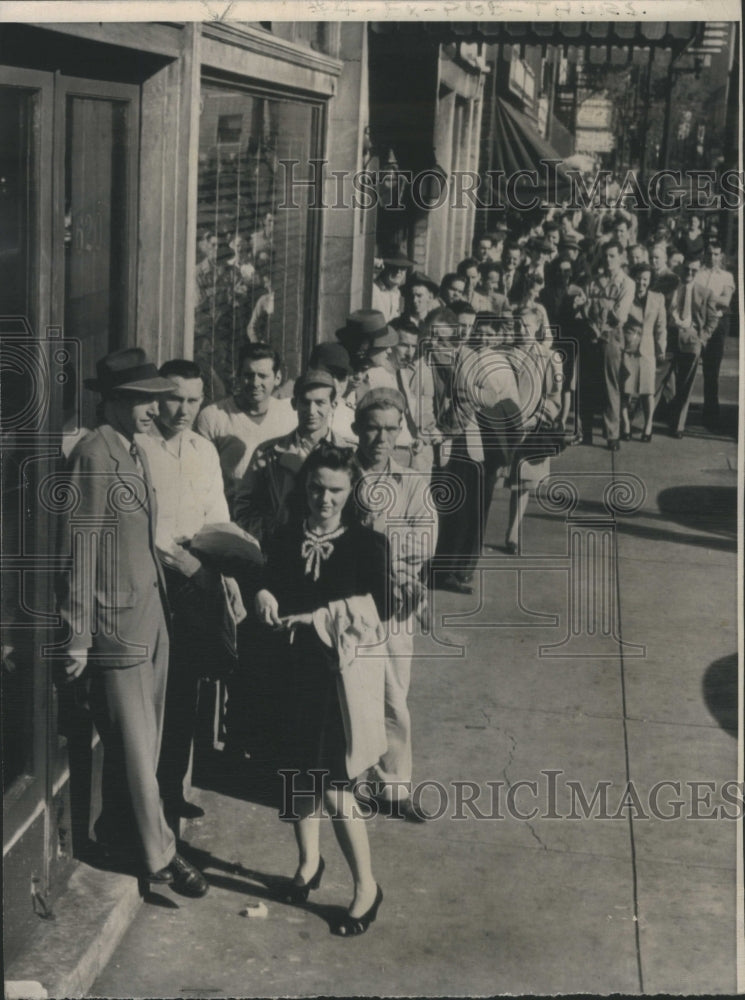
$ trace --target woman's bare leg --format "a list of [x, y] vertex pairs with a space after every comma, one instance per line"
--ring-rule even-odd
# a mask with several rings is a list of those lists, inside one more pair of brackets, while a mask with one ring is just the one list
[[653, 401], [654, 397], [650, 393], [640, 396], [644, 418], [644, 434], [652, 434], [653, 428], [653, 420], [654, 412]]
[[360, 812], [360, 808], [350, 790], [337, 788], [328, 788], [325, 792], [325, 802], [331, 815], [333, 827], [338, 842], [348, 864], [354, 881], [354, 896], [349, 909], [350, 917], [360, 917], [372, 906], [376, 899], [377, 885], [372, 872], [370, 848], [365, 821]]
[[514, 544], [519, 546], [519, 540], [520, 528], [527, 506], [529, 498], [529, 488], [521, 485], [511, 487], [510, 497], [508, 529], [505, 542]]
[[624, 434], [631, 434], [631, 424], [629, 410], [630, 396], [623, 394], [621, 398], [620, 417], [621, 415], [621, 432]]
[[298, 868], [293, 882], [298, 885], [304, 885], [313, 878], [318, 868], [320, 857], [320, 804], [319, 802], [314, 811], [298, 820], [294, 821], [293, 826], [299, 854]]

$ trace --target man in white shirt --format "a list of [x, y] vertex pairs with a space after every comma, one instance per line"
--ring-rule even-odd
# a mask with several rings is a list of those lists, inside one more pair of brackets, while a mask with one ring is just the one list
[[196, 423], [197, 432], [215, 444], [219, 455], [227, 501], [231, 505], [237, 485], [243, 477], [255, 448], [266, 440], [288, 433], [295, 427], [296, 419], [289, 399], [277, 399], [272, 395], [281, 382], [280, 357], [269, 345], [262, 343], [248, 343], [242, 348], [239, 356], [237, 387], [234, 395], [207, 406], [199, 413]]
[[[412, 759], [411, 724], [407, 701], [410, 684], [415, 619], [422, 615], [427, 593], [421, 580], [423, 564], [433, 555], [437, 537], [437, 518], [431, 504], [427, 502], [428, 474], [402, 468], [392, 458], [396, 440], [402, 428], [405, 400], [397, 390], [382, 387], [368, 391], [357, 403], [355, 429], [359, 437], [358, 458], [364, 471], [357, 493], [367, 526], [386, 534], [391, 546], [393, 575], [401, 604], [389, 624], [385, 688], [385, 714], [388, 749], [372, 771], [372, 784], [378, 788], [374, 797], [380, 809], [393, 817], [420, 823], [428, 818], [419, 805], [412, 801]], [[386, 498], [383, 508], [380, 497]]]
[[[185, 799], [183, 783], [187, 773], [196, 723], [200, 677], [216, 658], [220, 577], [204, 567], [199, 559], [185, 546], [204, 525], [229, 522], [230, 516], [223, 488], [218, 454], [213, 444], [191, 430], [202, 402], [204, 389], [201, 371], [193, 361], [174, 359], [161, 366], [160, 375], [174, 383], [174, 389], [159, 400], [159, 412], [149, 433], [136, 435], [135, 442], [147, 458], [159, 504], [154, 541], [164, 572], [172, 622], [172, 638], [158, 779], [166, 816], [191, 818], [203, 815], [203, 809]], [[235, 580], [225, 580], [237, 618], [246, 617]]]
[[406, 279], [407, 272], [415, 263], [398, 252], [395, 252], [383, 258], [383, 268], [374, 280], [372, 290], [372, 308], [381, 311], [387, 323], [401, 314], [403, 307], [403, 302], [401, 289]]
[[495, 225], [494, 230], [487, 234], [491, 237], [492, 245], [489, 251], [489, 260], [495, 263], [501, 262], [505, 243], [509, 235], [509, 228], [505, 222], [501, 221]]
[[707, 246], [704, 256], [704, 265], [695, 277], [695, 282], [712, 292], [712, 305], [718, 319], [717, 326], [702, 350], [703, 392], [703, 423], [706, 428], [715, 431], [719, 429], [720, 413], [718, 386], [720, 369], [730, 325], [730, 307], [735, 288], [734, 276], [723, 267], [723, 252], [720, 244], [712, 239]]
[[434, 461], [433, 446], [442, 442], [442, 435], [437, 426], [434, 415], [434, 383], [431, 369], [419, 355], [419, 332], [416, 327], [402, 326], [398, 328], [398, 344], [393, 348], [396, 364], [396, 385], [405, 401], [404, 418], [401, 431], [394, 450], [394, 459], [399, 465], [423, 471], [431, 471]]

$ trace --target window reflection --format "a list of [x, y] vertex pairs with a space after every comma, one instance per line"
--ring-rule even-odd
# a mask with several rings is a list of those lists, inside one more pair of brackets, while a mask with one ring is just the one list
[[269, 342], [281, 353], [286, 373], [295, 374], [303, 355], [303, 330], [307, 298], [305, 289], [308, 261], [308, 189], [297, 190], [296, 207], [278, 211], [284, 196], [284, 171], [280, 159], [296, 160], [295, 177], [307, 178], [316, 125], [314, 106], [298, 101], [271, 99], [209, 83], [203, 86], [200, 128], [198, 191], [198, 232], [195, 278], [195, 358], [204, 370], [209, 394], [214, 400], [232, 392], [240, 348], [247, 341]]

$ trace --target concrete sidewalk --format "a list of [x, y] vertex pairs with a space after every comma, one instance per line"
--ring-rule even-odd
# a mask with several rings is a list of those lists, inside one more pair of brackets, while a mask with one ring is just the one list
[[[609, 634], [576, 641], [568, 627], [567, 512], [530, 503], [521, 559], [490, 552], [480, 563], [481, 589], [472, 597], [436, 593], [433, 617], [440, 642], [421, 640], [411, 691], [417, 781], [439, 782], [447, 791], [444, 816], [421, 827], [377, 817], [369, 825], [376, 874], [386, 894], [376, 923], [362, 940], [341, 940], [329, 934], [329, 923], [350, 898], [350, 878], [328, 823], [321, 836], [328, 871], [305, 909], [274, 901], [273, 891], [295, 869], [294, 837], [268, 806], [206, 788], [194, 792], [208, 815], [189, 825], [186, 836], [214, 886], [204, 901], [184, 901], [166, 892], [151, 895], [90, 995], [108, 997], [317, 995], [470, 995], [504, 993], [732, 993], [735, 989], [735, 825], [732, 819], [697, 819], [724, 805], [721, 783], [736, 779], [736, 442], [695, 429], [682, 442], [658, 435], [649, 446], [631, 441], [615, 457], [602, 447], [569, 449], [553, 463], [555, 478], [575, 483], [581, 496], [572, 518], [609, 540], [607, 596], [613, 607]], [[505, 491], [495, 496], [490, 542], [501, 544], [507, 512]], [[577, 788], [588, 798], [606, 782], [608, 819], [598, 818], [599, 801], [584, 819]], [[618, 506], [641, 504], [608, 526], [602, 498], [616, 488]], [[239, 911], [256, 899], [267, 902], [267, 918], [246, 920]], [[430, 809], [441, 801], [434, 784], [421, 794]]]

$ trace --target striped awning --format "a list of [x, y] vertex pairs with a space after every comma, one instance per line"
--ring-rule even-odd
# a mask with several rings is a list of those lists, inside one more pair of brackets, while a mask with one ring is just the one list
[[630, 52], [636, 49], [660, 48], [680, 52], [692, 43], [703, 39], [707, 22], [674, 21], [670, 22], [632, 21], [572, 22], [547, 21], [531, 22], [495, 20], [464, 22], [439, 21], [425, 22], [410, 21], [372, 22], [371, 29], [379, 34], [408, 33], [421, 36], [422, 32], [439, 44], [462, 42], [524, 46], [562, 46], [567, 56], [580, 48], [588, 59], [591, 52], [597, 56], [608, 57], [614, 49]]

